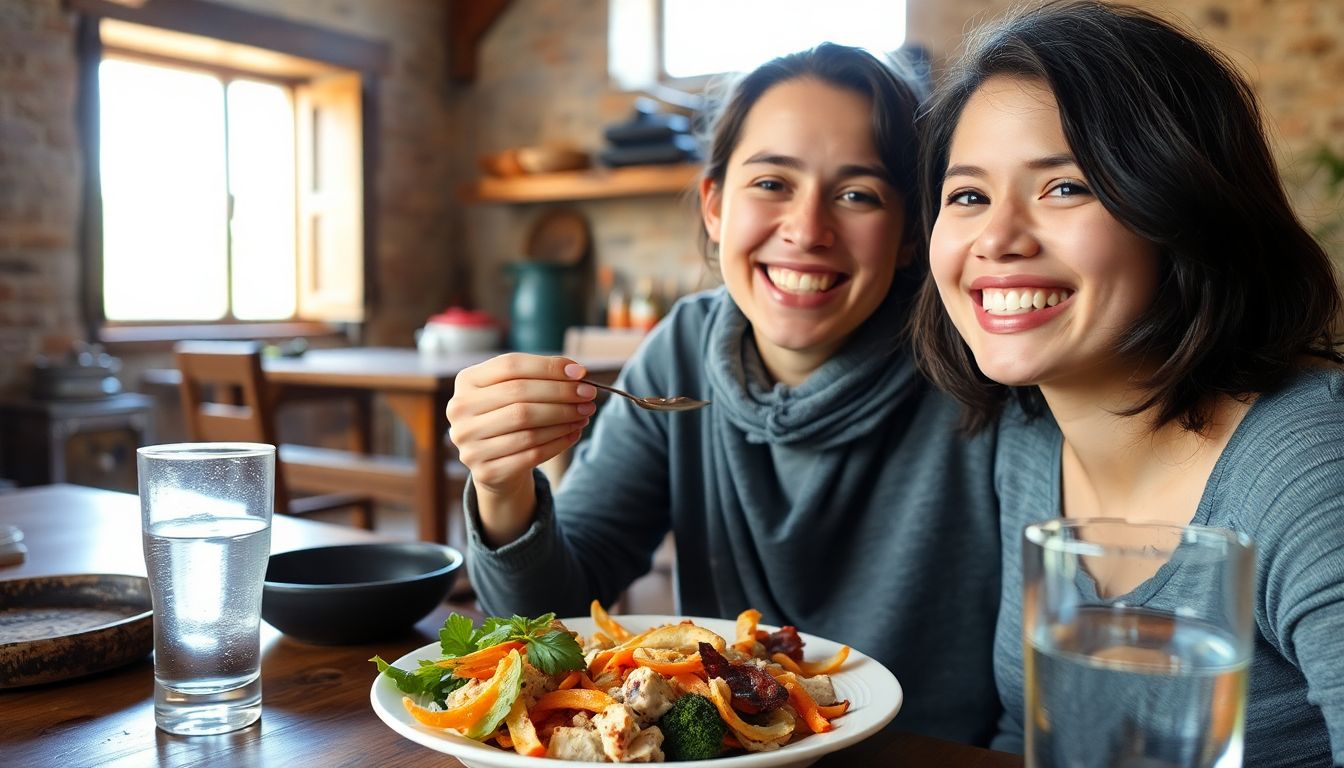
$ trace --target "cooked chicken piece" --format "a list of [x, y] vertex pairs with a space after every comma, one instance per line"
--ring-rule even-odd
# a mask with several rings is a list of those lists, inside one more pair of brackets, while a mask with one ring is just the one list
[[657, 721], [663, 714], [669, 710], [678, 694], [671, 684], [661, 675], [646, 667], [639, 667], [629, 673], [622, 688], [622, 700], [635, 714], [641, 727]]
[[488, 680], [480, 679], [473, 679], [466, 684], [449, 694], [445, 701], [444, 709], [451, 709], [458, 706], [475, 697], [488, 685]]
[[836, 704], [837, 700], [830, 676], [825, 674], [812, 677], [797, 676], [799, 681], [807, 692], [819, 705], [826, 706]]
[[639, 731], [628, 746], [625, 756], [624, 762], [635, 763], [664, 762], [665, 756], [661, 749], [661, 745], [664, 737], [660, 729], [654, 725]]
[[559, 683], [553, 678], [545, 674], [529, 663], [524, 663], [521, 681], [520, 696], [526, 700], [529, 709], [541, 695], [555, 689]]
[[606, 762], [607, 758], [604, 754], [602, 741], [597, 732], [591, 728], [575, 727], [557, 727], [551, 734], [546, 756], [559, 759], [574, 761]]
[[608, 706], [592, 720], [601, 741], [603, 752], [612, 762], [624, 762], [625, 755], [639, 728], [629, 708], [622, 703], [615, 703]]

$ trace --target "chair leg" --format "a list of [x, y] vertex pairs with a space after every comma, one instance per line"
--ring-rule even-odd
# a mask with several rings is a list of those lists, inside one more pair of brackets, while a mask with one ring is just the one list
[[374, 505], [372, 500], [364, 500], [357, 503], [352, 506], [353, 517], [352, 521], [355, 526], [365, 530], [373, 531], [374, 527]]

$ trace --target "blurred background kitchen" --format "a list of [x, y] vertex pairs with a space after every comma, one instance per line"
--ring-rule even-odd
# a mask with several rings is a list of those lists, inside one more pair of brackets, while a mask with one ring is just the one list
[[[694, 131], [709, 75], [829, 38], [923, 57], [935, 79], [969, 28], [1016, 5], [1014, 0], [885, 0], [854, 4], [860, 23], [846, 22], [836, 2], [762, 2], [725, 0], [5, 0], [0, 9], [0, 474], [10, 486], [63, 480], [133, 491], [135, 445], [186, 439], [172, 348], [187, 339], [256, 339], [279, 357], [327, 347], [397, 347], [439, 357], [463, 349], [562, 349], [566, 327], [624, 326], [634, 330], [592, 331], [593, 355], [620, 356], [677, 296], [716, 284], [697, 251]], [[1153, 4], [1194, 24], [1248, 73], [1262, 100], [1297, 210], [1341, 258], [1344, 124], [1344, 3], [1312, 0], [1176, 0]], [[336, 445], [355, 415], [320, 404], [281, 409], [277, 426], [286, 441]], [[405, 425], [373, 400], [371, 448], [396, 457], [415, 450]], [[414, 519], [393, 503], [379, 508], [375, 529], [414, 536]], [[735, 11], [783, 22], [781, 34], [725, 15]], [[703, 53], [743, 57], [700, 60]]]

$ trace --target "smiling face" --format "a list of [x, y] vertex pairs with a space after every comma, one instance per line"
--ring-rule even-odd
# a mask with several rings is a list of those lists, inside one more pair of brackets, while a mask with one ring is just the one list
[[953, 135], [941, 194], [942, 204], [930, 238], [931, 269], [944, 306], [986, 376], [1008, 385], [1040, 385], [1048, 396], [1052, 387], [1124, 385], [1138, 361], [1118, 359], [1114, 352], [1119, 338], [1151, 304], [1158, 286], [1157, 247], [1129, 230], [1106, 210], [1091, 188], [1065, 139], [1053, 93], [1040, 81], [1000, 76], [988, 79], [968, 100]]
[[710, 239], [718, 244], [720, 268], [730, 295], [749, 320], [764, 363], [777, 380], [795, 386], [828, 359], [885, 298], [900, 260], [904, 216], [901, 197], [887, 177], [874, 143], [871, 101], [857, 93], [807, 77], [775, 84], [759, 98], [746, 117], [737, 146], [730, 155], [722, 188], [707, 179], [701, 185], [702, 214]]

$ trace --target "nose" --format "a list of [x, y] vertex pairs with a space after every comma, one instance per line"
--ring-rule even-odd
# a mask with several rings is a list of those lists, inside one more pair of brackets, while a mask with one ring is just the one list
[[980, 259], [997, 260], [1033, 257], [1039, 253], [1040, 245], [1033, 233], [1028, 212], [1019, 204], [1011, 202], [1000, 202], [992, 207], [984, 227], [978, 234], [973, 245], [973, 254]]
[[835, 237], [834, 224], [828, 202], [819, 190], [798, 190], [786, 211], [781, 227], [781, 233], [785, 240], [804, 251], [811, 251], [818, 248], [828, 248], [834, 244]]

